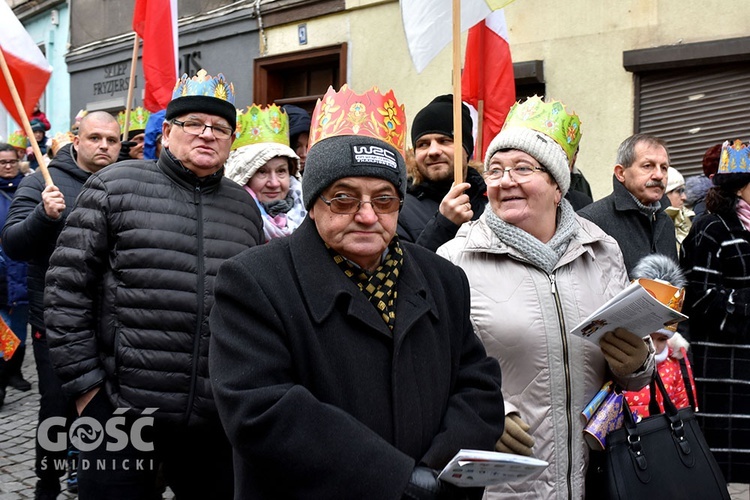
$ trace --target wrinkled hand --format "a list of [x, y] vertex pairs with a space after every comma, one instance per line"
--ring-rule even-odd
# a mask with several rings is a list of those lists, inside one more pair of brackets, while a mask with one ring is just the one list
[[48, 186], [41, 192], [44, 209], [47, 216], [53, 219], [58, 219], [62, 214], [66, 208], [64, 196], [57, 186], [51, 185], [53, 186]]
[[470, 183], [463, 182], [452, 186], [441, 202], [439, 208], [439, 212], [445, 217], [455, 224], [460, 225], [471, 220], [474, 214], [470, 203], [470, 199], [468, 195], [463, 192], [470, 188]]
[[530, 426], [521, 419], [519, 415], [514, 413], [505, 416], [505, 427], [502, 435], [495, 445], [495, 449], [500, 452], [515, 454], [526, 456], [532, 456], [532, 448], [535, 443], [533, 438], [528, 433]]
[[465, 493], [467, 491], [445, 482], [438, 479], [438, 472], [428, 467], [420, 466], [416, 466], [413, 471], [408, 484], [402, 496], [402, 500], [460, 500], [466, 498]]
[[618, 328], [614, 331], [607, 332], [600, 340], [599, 344], [602, 352], [613, 373], [618, 376], [626, 376], [632, 374], [642, 367], [647, 358], [649, 353], [648, 346], [643, 339], [623, 328]]

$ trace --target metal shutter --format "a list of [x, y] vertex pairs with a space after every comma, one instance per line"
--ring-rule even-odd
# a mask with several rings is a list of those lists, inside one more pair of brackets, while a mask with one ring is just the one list
[[635, 130], [642, 133], [650, 133], [666, 140], [669, 147], [671, 164], [685, 175], [702, 174], [701, 159], [708, 148], [726, 140], [742, 139], [744, 143], [750, 140], [750, 62], [643, 72], [637, 74], [636, 107], [636, 119]]

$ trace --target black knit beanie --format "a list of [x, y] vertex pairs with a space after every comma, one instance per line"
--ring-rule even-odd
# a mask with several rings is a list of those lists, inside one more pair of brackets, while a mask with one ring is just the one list
[[[428, 105], [418, 112], [413, 121], [411, 129], [412, 145], [415, 146], [419, 138], [426, 134], [431, 134], [435, 133], [445, 135], [455, 139], [453, 132], [453, 98], [452, 94], [447, 94], [436, 97]], [[466, 151], [470, 159], [474, 149], [474, 142], [472, 134], [473, 123], [468, 107], [462, 103], [462, 146]]]
[[352, 135], [330, 137], [315, 143], [308, 152], [304, 174], [302, 178], [302, 189], [304, 206], [309, 210], [321, 193], [329, 186], [338, 180], [347, 177], [375, 177], [391, 182], [396, 188], [402, 200], [406, 194], [406, 166], [403, 156], [397, 149], [381, 140], [369, 137]]
[[188, 95], [175, 98], [170, 101], [166, 110], [166, 120], [169, 121], [180, 116], [191, 112], [196, 113], [204, 113], [219, 116], [225, 119], [234, 131], [236, 128], [236, 110], [234, 106], [231, 102], [216, 97], [201, 95]]

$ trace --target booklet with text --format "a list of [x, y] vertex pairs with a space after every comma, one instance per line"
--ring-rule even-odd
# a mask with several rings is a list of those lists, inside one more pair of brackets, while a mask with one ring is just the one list
[[687, 316], [671, 307], [680, 309], [683, 296], [682, 290], [664, 282], [642, 278], [634, 282], [598, 309], [573, 329], [570, 333], [597, 343], [602, 335], [619, 327], [624, 328], [641, 337], [648, 335], [660, 329], [687, 319]]
[[545, 461], [519, 455], [478, 450], [461, 449], [440, 473], [439, 479], [461, 487], [483, 487], [518, 480], [543, 469], [550, 465]]

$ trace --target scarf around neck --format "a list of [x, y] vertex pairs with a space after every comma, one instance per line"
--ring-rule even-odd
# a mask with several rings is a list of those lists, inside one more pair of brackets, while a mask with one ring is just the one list
[[743, 199], [739, 197], [736, 207], [736, 211], [737, 215], [745, 230], [750, 231], [750, 205]]
[[548, 273], [552, 273], [556, 265], [564, 254], [570, 242], [577, 233], [579, 226], [575, 218], [574, 210], [568, 201], [563, 198], [560, 203], [557, 218], [557, 226], [554, 234], [548, 243], [543, 243], [529, 233], [515, 226], [504, 221], [491, 210], [486, 211], [486, 223], [501, 242], [517, 250], [533, 264]]

